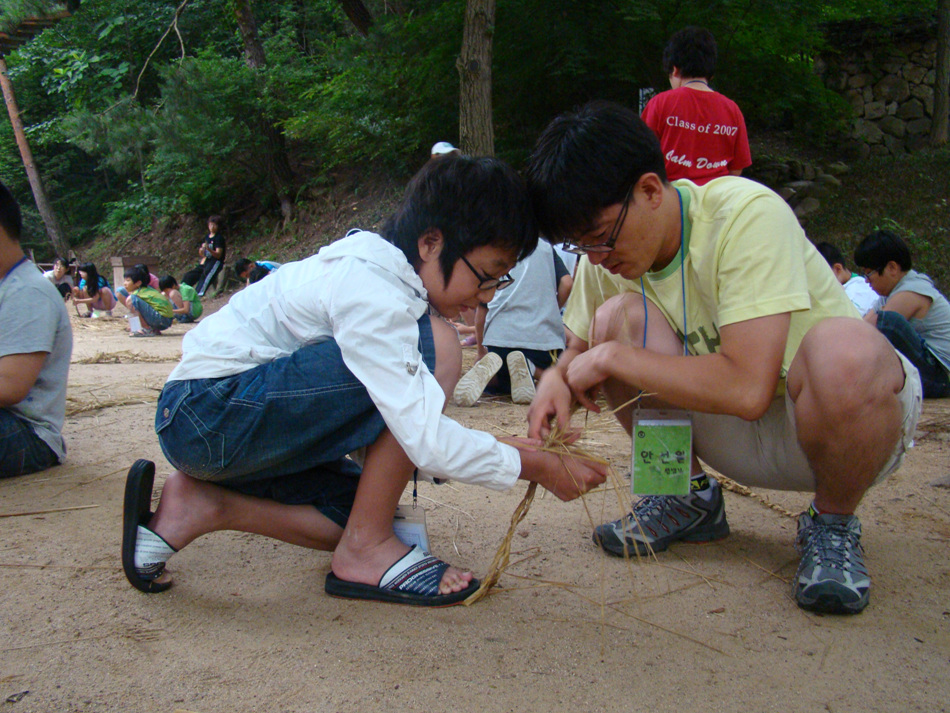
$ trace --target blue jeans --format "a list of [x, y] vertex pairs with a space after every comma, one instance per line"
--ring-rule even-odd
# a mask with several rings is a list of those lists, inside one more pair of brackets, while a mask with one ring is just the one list
[[11, 477], [33, 473], [45, 470], [59, 463], [57, 455], [44, 441], [37, 436], [27, 422], [7, 409], [0, 409], [0, 478]]
[[[335, 340], [302, 347], [291, 355], [229, 377], [167, 382], [159, 398], [155, 426], [164, 455], [176, 468], [197, 479], [209, 481], [245, 493], [289, 504], [311, 503], [339, 524], [344, 524], [356, 490], [360, 468], [344, 456], [374, 443], [387, 426], [367, 391], [345, 365]], [[428, 315], [419, 319], [419, 350], [431, 372], [435, 367], [435, 349]]]
[[136, 295], [131, 295], [130, 300], [130, 305], [137, 311], [148, 326], [153, 330], [159, 332], [164, 330], [171, 326], [172, 322], [172, 318], [163, 316], [148, 303]]
[[907, 319], [895, 311], [878, 311], [877, 328], [891, 343], [899, 351], [917, 368], [920, 375], [924, 398], [940, 398], [950, 396], [950, 378], [942, 365], [927, 347], [925, 341], [916, 331]]

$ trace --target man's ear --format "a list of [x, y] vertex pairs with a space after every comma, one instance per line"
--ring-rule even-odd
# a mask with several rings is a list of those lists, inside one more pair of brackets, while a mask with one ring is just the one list
[[424, 233], [420, 237], [418, 241], [418, 250], [421, 262], [427, 262], [437, 260], [441, 253], [444, 243], [444, 239], [440, 230], [435, 228], [430, 228]]
[[661, 204], [663, 199], [665, 184], [658, 174], [650, 172], [642, 175], [637, 182], [634, 189], [634, 202], [641, 200], [645, 200], [650, 207], [655, 208]]

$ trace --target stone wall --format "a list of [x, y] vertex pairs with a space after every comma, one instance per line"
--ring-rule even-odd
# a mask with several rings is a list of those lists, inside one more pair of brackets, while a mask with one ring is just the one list
[[834, 53], [826, 53], [818, 63], [818, 70], [828, 86], [843, 96], [851, 105], [854, 113], [848, 146], [842, 147], [858, 158], [874, 155], [896, 155], [917, 150], [926, 145], [932, 122], [937, 42], [933, 29], [927, 22], [914, 27], [912, 32], [857, 33], [838, 44], [830, 43], [835, 49]]

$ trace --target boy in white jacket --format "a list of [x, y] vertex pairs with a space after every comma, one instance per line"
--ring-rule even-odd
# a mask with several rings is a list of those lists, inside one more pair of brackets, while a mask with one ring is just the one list
[[[144, 591], [161, 591], [171, 585], [163, 564], [176, 551], [204, 533], [226, 529], [262, 534], [303, 546], [335, 552], [325, 588], [333, 595], [432, 606], [456, 604], [476, 589], [478, 580], [415, 547], [410, 549], [394, 536], [391, 518], [413, 472], [504, 490], [520, 479], [535, 481], [567, 501], [604, 482], [603, 467], [538, 451], [527, 441], [504, 445], [490, 435], [465, 428], [441, 414], [447, 394], [452, 393], [461, 369], [461, 352], [454, 329], [440, 317], [455, 318], [460, 308], [489, 301], [496, 290], [510, 282], [509, 269], [537, 246], [537, 234], [523, 180], [499, 160], [449, 156], [427, 164], [411, 182], [401, 205], [379, 235], [361, 231], [326, 247], [310, 259], [285, 265], [270, 279], [253, 284], [184, 337], [182, 361], [170, 375], [157, 405], [156, 430], [165, 455], [178, 470], [166, 480], [155, 514], [149, 513], [154, 465], [139, 460], [128, 474], [122, 561], [131, 584]], [[366, 448], [362, 470], [345, 455]]]

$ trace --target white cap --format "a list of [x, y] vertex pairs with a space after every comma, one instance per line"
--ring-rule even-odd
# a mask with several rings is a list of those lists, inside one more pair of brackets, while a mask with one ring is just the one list
[[450, 143], [444, 141], [440, 141], [433, 145], [430, 153], [434, 156], [437, 155], [443, 155], [459, 150]]

